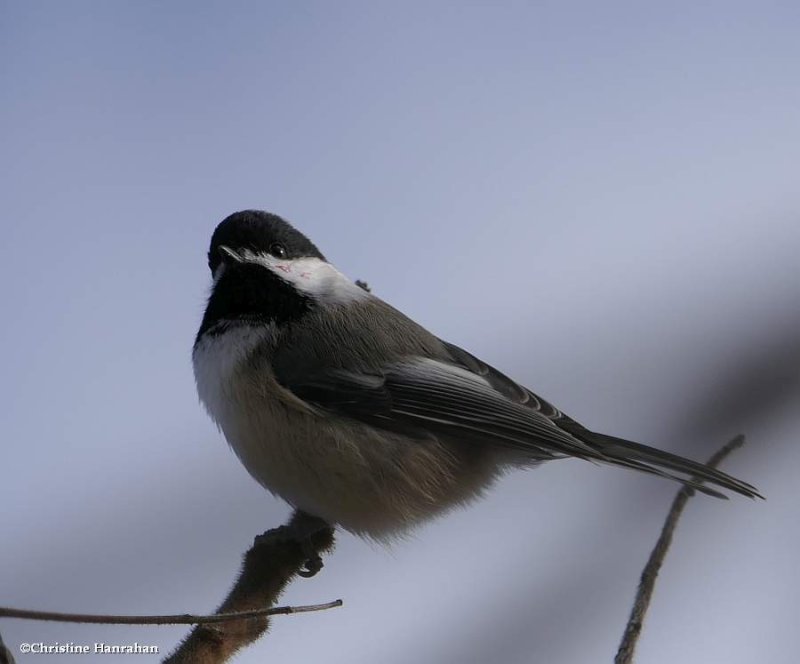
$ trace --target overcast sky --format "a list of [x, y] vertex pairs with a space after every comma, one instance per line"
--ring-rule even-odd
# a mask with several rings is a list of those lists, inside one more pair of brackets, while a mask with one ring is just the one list
[[[800, 5], [787, 2], [598, 3], [588, 2], [60, 2], [0, 1], [0, 224], [0, 355], [0, 500], [0, 605], [68, 611], [123, 613], [209, 612], [223, 598], [254, 535], [285, 521], [289, 510], [248, 476], [197, 402], [189, 354], [210, 284], [204, 255], [215, 224], [230, 212], [252, 206], [277, 212], [296, 223], [338, 267], [434, 331], [498, 366], [591, 427], [703, 459], [735, 433], [747, 432], [751, 444], [726, 462], [726, 469], [761, 488], [768, 501], [693, 499], [676, 535], [639, 647], [641, 664], [797, 661], [800, 427], [800, 283], [797, 258], [800, 247]], [[271, 633], [236, 661], [421, 664], [610, 662], [621, 634], [638, 578], [676, 487], [665, 481], [577, 461], [562, 461], [507, 477], [480, 504], [445, 516], [388, 550], [342, 533], [322, 574], [290, 585], [286, 603], [346, 602], [335, 611], [274, 619]], [[2, 621], [0, 631], [13, 651], [23, 642], [144, 643], [170, 651], [184, 629], [116, 628]]]

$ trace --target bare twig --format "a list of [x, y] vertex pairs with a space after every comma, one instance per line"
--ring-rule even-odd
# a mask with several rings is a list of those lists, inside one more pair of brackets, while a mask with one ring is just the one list
[[[672, 541], [672, 537], [680, 517], [688, 501], [695, 493], [695, 489], [685, 485], [678, 493], [671, 506], [658, 540], [643, 570], [633, 606], [615, 660], [615, 664], [630, 664], [633, 660], [634, 651], [642, 629], [643, 621], [651, 600], [656, 580], [659, 572]], [[745, 443], [745, 436], [739, 435], [727, 443], [709, 459], [706, 465], [714, 468], [731, 453]]]
[[[260, 617], [319, 611], [341, 606], [343, 601], [339, 599], [326, 603], [313, 605], [285, 606], [246, 611], [222, 613], [210, 615], [177, 614], [165, 615], [116, 615], [61, 613], [0, 607], [0, 618], [10, 618], [41, 621], [50, 621], [68, 623], [119, 625], [196, 625], [221, 623]], [[1, 657], [0, 664], [4, 664]]]
[[334, 544], [333, 531], [324, 521], [296, 511], [289, 524], [272, 530], [257, 538], [253, 546], [245, 555], [243, 568], [233, 588], [218, 610], [217, 614], [260, 612], [257, 616], [214, 625], [198, 624], [176, 650], [164, 662], [171, 664], [218, 664], [226, 661], [241, 648], [255, 641], [268, 629], [268, 618], [260, 611], [273, 605], [289, 581], [297, 575], [307, 576], [321, 567], [320, 554], [330, 551]]
[[[196, 626], [180, 646], [165, 662], [180, 663], [214, 664], [227, 661], [236, 651], [260, 637], [267, 629], [269, 616], [319, 611], [342, 606], [342, 599], [322, 604], [278, 607], [273, 606], [289, 581], [296, 575], [310, 577], [322, 567], [320, 554], [332, 550], [334, 542], [333, 531], [324, 521], [297, 511], [288, 524], [269, 531], [258, 537], [249, 551], [245, 554], [244, 565], [233, 589], [214, 615], [107, 615], [64, 613], [0, 607], [0, 618], [8, 618], [75, 623], [130, 625], [192, 625]], [[14, 664], [14, 658], [0, 638], [0, 664]]]

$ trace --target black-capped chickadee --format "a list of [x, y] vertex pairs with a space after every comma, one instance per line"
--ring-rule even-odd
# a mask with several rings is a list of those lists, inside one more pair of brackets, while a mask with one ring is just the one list
[[300, 510], [349, 531], [377, 539], [390, 538], [439, 513], [477, 497], [507, 470], [558, 458], [575, 457], [621, 466], [685, 482], [706, 493], [725, 497], [698, 482], [704, 481], [750, 497], [759, 495], [755, 488], [722, 472], [684, 458], [640, 444], [588, 430], [544, 400], [464, 350], [437, 337], [339, 272], [309, 239], [278, 216], [260, 211], [242, 211], [225, 218], [214, 231], [207, 259], [214, 281], [192, 354], [199, 397], [251, 475], [266, 488]]

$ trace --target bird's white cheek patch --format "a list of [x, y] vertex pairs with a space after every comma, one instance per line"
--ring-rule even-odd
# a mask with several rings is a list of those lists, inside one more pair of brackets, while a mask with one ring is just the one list
[[369, 296], [368, 292], [358, 286], [331, 264], [317, 258], [282, 259], [267, 255], [261, 254], [256, 257], [247, 257], [262, 265], [292, 285], [299, 291], [318, 299], [333, 303], [347, 303], [365, 298]]

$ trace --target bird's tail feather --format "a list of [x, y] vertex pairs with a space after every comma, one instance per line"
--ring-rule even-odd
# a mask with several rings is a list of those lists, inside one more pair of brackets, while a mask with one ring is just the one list
[[595, 448], [600, 456], [600, 460], [611, 464], [630, 468], [682, 482], [701, 492], [721, 498], [728, 497], [702, 483], [707, 482], [748, 497], [758, 497], [763, 498], [755, 487], [716, 469], [680, 456], [631, 441], [585, 430], [580, 437]]

